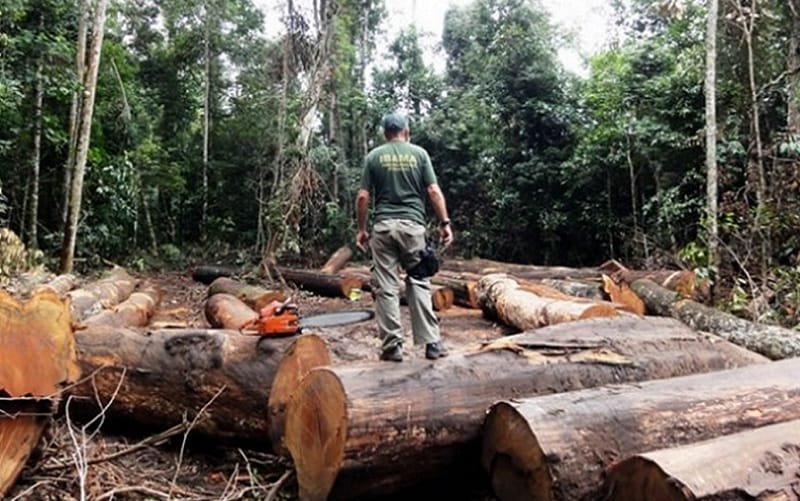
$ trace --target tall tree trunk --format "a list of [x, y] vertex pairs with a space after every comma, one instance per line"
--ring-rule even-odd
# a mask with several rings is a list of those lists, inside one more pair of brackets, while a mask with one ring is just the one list
[[64, 240], [61, 263], [61, 270], [65, 273], [71, 272], [73, 268], [76, 240], [80, 213], [83, 183], [90, 141], [92, 119], [95, 97], [98, 70], [104, 34], [106, 11], [106, 0], [97, 0], [93, 22], [93, 35], [87, 63], [85, 84], [80, 115], [80, 124], [77, 145], [74, 174], [71, 187], [68, 218], [64, 233]]
[[64, 169], [62, 189], [63, 194], [61, 219], [62, 227], [66, 230], [72, 181], [72, 176], [74, 169], [79, 124], [78, 122], [82, 99], [82, 94], [85, 72], [86, 44], [89, 8], [88, 0], [81, 0], [79, 8], [79, 19], [77, 37], [75, 67], [75, 81], [81, 87], [73, 92], [69, 120], [69, 140], [68, 157]]
[[800, 131], [800, 93], [800, 0], [789, 0], [788, 4], [791, 12], [791, 21], [792, 25], [789, 43], [788, 71], [789, 75], [788, 80], [788, 92], [787, 99], [788, 103], [787, 118], [787, 128], [789, 133], [796, 134]]
[[708, 14], [706, 40], [706, 68], [705, 83], [706, 157], [707, 181], [706, 185], [707, 203], [709, 266], [716, 271], [719, 265], [719, 258], [718, 241], [719, 237], [718, 226], [718, 180], [716, 138], [717, 131], [716, 114], [716, 44], [718, 17], [718, 0], [708, 0]]
[[[30, 215], [28, 223], [27, 241], [29, 246], [33, 248], [38, 248], [37, 228], [38, 218], [40, 171], [41, 149], [42, 121], [42, 106], [44, 90], [43, 73], [44, 56], [41, 55], [37, 64], [35, 90], [33, 110], [34, 112], [33, 135], [33, 146], [31, 160], [31, 181], [30, 204]], [[43, 18], [40, 18], [40, 34], [44, 28]]]
[[210, 15], [208, 2], [206, 2], [205, 9], [204, 48], [204, 61], [205, 65], [204, 86], [204, 110], [203, 135], [202, 198], [201, 233], [202, 240], [205, 241], [208, 210], [208, 180], [209, 158], [209, 140], [210, 118], [210, 87], [211, 83], [210, 44]]

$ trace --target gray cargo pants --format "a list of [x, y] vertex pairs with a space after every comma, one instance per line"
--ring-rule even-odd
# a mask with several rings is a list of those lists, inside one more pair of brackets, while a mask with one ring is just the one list
[[[379, 221], [374, 225], [370, 242], [372, 253], [372, 278], [371, 283], [376, 303], [376, 316], [384, 350], [390, 349], [397, 345], [402, 345], [403, 336], [400, 312], [400, 289], [399, 266], [406, 270], [419, 263], [419, 252], [425, 248], [425, 227], [410, 220], [392, 219]], [[434, 313], [431, 298], [430, 279], [421, 280], [406, 276], [406, 298], [410, 310], [414, 345], [440, 342], [439, 322]]]

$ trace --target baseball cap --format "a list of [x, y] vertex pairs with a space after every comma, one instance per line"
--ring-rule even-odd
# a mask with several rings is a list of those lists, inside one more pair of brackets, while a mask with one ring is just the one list
[[408, 123], [407, 118], [403, 114], [396, 112], [392, 112], [384, 115], [382, 119], [383, 128], [387, 131], [398, 131], [408, 128]]

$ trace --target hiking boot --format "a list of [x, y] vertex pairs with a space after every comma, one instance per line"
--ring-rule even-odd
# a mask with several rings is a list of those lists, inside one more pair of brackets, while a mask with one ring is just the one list
[[394, 347], [383, 350], [380, 356], [380, 360], [386, 361], [401, 362], [403, 361], [402, 349], [401, 345], [395, 345]]
[[448, 352], [440, 342], [426, 344], [425, 357], [432, 360], [444, 357], [448, 355]]

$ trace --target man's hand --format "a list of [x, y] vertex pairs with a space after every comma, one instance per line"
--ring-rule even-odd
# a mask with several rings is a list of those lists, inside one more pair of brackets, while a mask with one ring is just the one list
[[453, 242], [454, 236], [451, 225], [447, 223], [447, 225], [439, 227], [439, 231], [440, 243], [443, 250], [447, 249]]
[[356, 237], [356, 246], [362, 251], [366, 252], [369, 241], [369, 233], [365, 230], [358, 230]]

